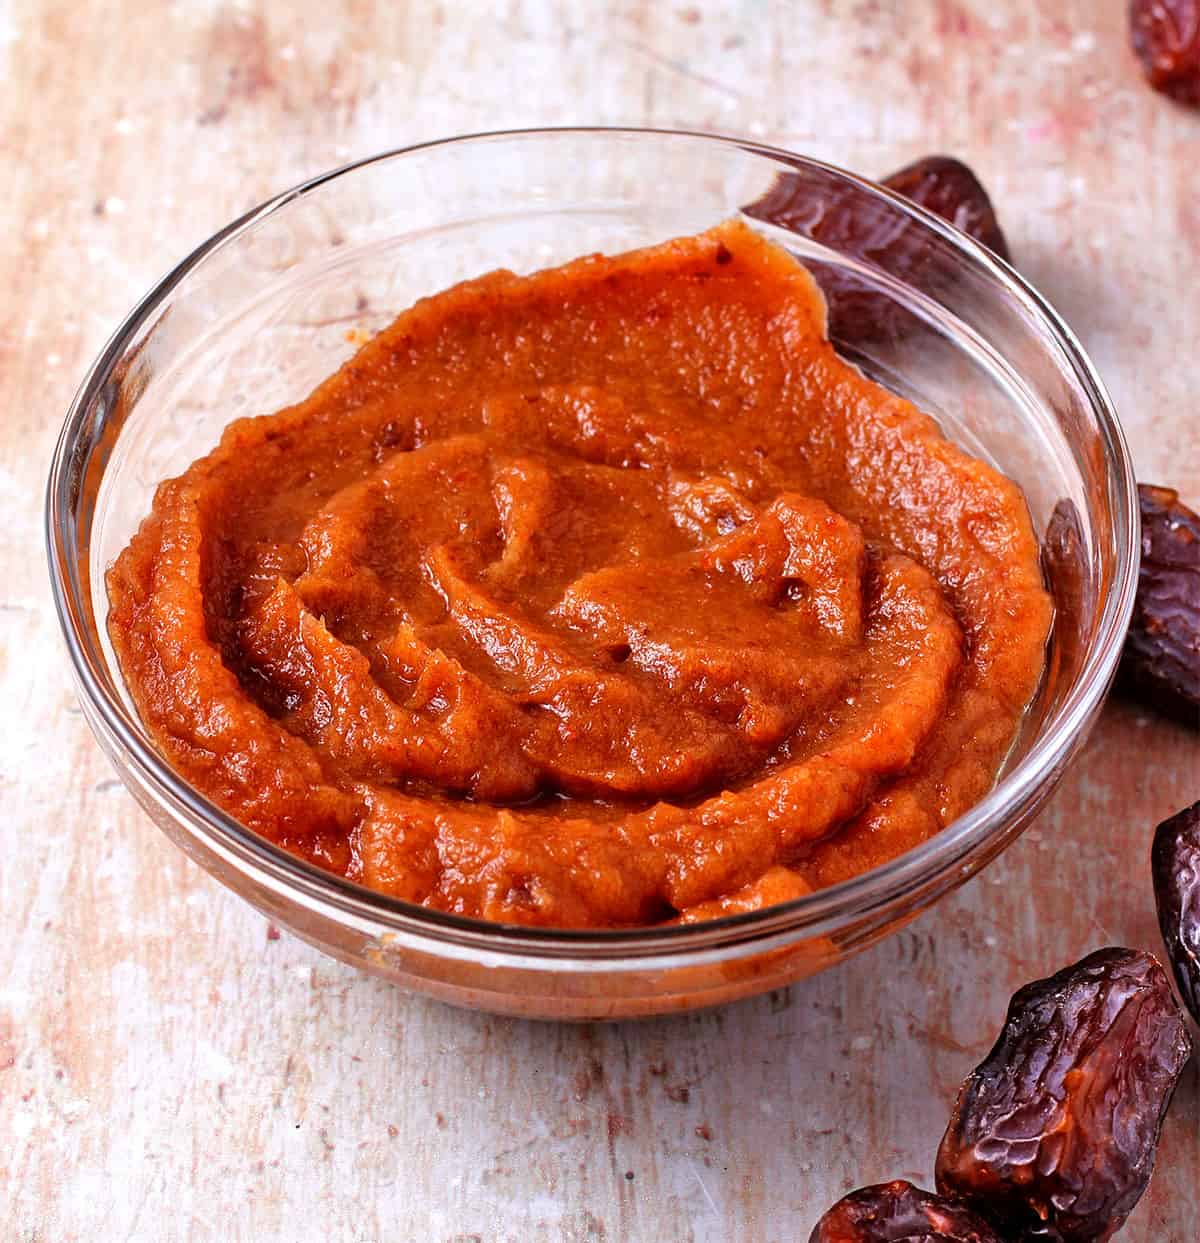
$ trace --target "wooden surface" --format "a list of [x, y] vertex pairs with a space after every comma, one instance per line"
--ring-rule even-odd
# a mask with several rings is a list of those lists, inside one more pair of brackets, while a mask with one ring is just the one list
[[[1200, 741], [1127, 707], [1112, 707], [1049, 811], [1005, 858], [903, 933], [840, 969], [780, 994], [694, 1017], [607, 1027], [537, 1025], [460, 1013], [398, 993], [274, 932], [168, 845], [115, 780], [77, 713], [45, 584], [40, 511], [46, 462], [73, 388], [120, 315], [178, 258], [236, 213], [305, 176], [382, 148], [464, 131], [540, 123], [635, 123], [741, 132], [878, 174], [935, 148], [967, 156], [993, 191], [1018, 264], [1065, 313], [1101, 367], [1122, 412], [1143, 477], [1175, 483], [1200, 501], [1196, 342], [1200, 339], [1200, 121], [1143, 89], [1126, 47], [1122, 0], [814, 0], [785, 4], [394, 4], [331, 0], [312, 6], [8, 1], [0, 6], [0, 131], [6, 184], [0, 199], [0, 499], [0, 933], [8, 959], [0, 985], [0, 1236], [25, 1243], [99, 1239], [288, 1241], [803, 1240], [822, 1209], [849, 1187], [898, 1175], [925, 1181], [957, 1082], [990, 1046], [1012, 989], [1107, 941], [1157, 947], [1145, 853], [1154, 821], [1200, 795]], [[1194, 1243], [1200, 1211], [1200, 1090], [1189, 1067], [1164, 1134], [1156, 1180], [1122, 1239]]]

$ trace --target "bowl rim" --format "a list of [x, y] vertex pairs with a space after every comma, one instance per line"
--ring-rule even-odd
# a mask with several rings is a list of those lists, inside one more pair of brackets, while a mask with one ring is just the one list
[[[86, 373], [70, 405], [53, 454], [46, 490], [45, 537], [53, 599], [81, 695], [100, 720], [84, 712], [94, 731], [101, 725], [157, 794], [189, 811], [189, 832], [201, 831], [219, 854], [233, 856], [294, 896], [333, 906], [343, 914], [384, 924], [392, 934], [457, 944], [463, 948], [560, 960], [592, 950], [592, 964], [750, 943], [784, 934], [787, 941], [824, 934], [889, 906], [944, 877], [995, 839], [1003, 847], [1003, 830], [1016, 809], [1030, 805], [1073, 752], [1112, 682], [1134, 604], [1140, 548], [1136, 483], [1127, 441], [1105, 386], [1073, 332], [1040, 293], [1005, 261], [945, 220], [883, 186], [830, 163], [736, 135], [656, 127], [566, 126], [507, 129], [457, 135], [385, 150], [314, 176], [264, 201], [210, 236], [160, 279], [123, 319]], [[81, 577], [75, 526], [76, 451], [114, 367], [186, 277], [218, 249], [292, 203], [349, 174], [434, 148], [514, 140], [594, 137], [631, 139], [662, 138], [721, 146], [835, 177], [899, 210], [935, 232], [975, 264], [1049, 334], [1096, 418], [1103, 447], [1116, 550], [1116, 571], [1102, 599], [1093, 643], [1050, 729], [1036, 738], [1027, 755], [976, 804], [926, 841], [876, 868], [777, 906], [695, 924], [615, 929], [561, 929], [491, 922], [427, 908], [375, 891], [303, 860], [239, 823], [179, 776], [157, 749], [141, 736], [139, 723], [106, 685], [107, 663], [95, 660], [85, 640], [87, 573]]]

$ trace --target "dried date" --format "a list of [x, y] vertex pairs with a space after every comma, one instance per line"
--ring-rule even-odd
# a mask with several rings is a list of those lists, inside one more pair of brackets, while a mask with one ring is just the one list
[[1200, 728], [1200, 516], [1182, 503], [1174, 490], [1139, 484], [1142, 559], [1135, 607], [1123, 653], [1120, 676], [1123, 688], [1151, 705]]
[[1185, 1024], [1164, 971], [1151, 955], [1123, 948], [1102, 949], [1048, 979], [1026, 985], [1013, 996], [1001, 1034], [991, 1052], [964, 1083], [936, 1159], [937, 1187], [942, 1194], [960, 1197], [1010, 1238], [1054, 1240], [1058, 1243], [1105, 1243], [1122, 1224], [1148, 1185], [1162, 1122], [1179, 1076], [1192, 1049]]
[[987, 191], [971, 169], [961, 161], [948, 156], [931, 156], [915, 161], [885, 178], [882, 184], [941, 217], [982, 243], [1007, 262], [1010, 256], [1009, 248]]
[[[883, 203], [871, 201], [852, 188], [829, 185], [804, 173], [781, 174], [766, 195], [743, 208], [746, 214], [800, 234], [844, 256], [878, 266], [905, 283], [920, 287], [933, 262], [934, 250], [925, 231]], [[886, 176], [882, 184], [930, 210], [982, 242], [1003, 259], [1009, 259], [1008, 246], [988, 194], [971, 169], [953, 157], [931, 155]], [[809, 264], [828, 302], [830, 336], [839, 341], [873, 340], [900, 333], [912, 317], [892, 299], [855, 274], [826, 263], [813, 262]]]
[[920, 1189], [905, 1181], [899, 1180], [853, 1191], [837, 1203], [819, 1220], [810, 1237], [809, 1243], [1003, 1243], [989, 1224], [962, 1204]]
[[1152, 871], [1159, 922], [1167, 952], [1181, 996], [1196, 1021], [1200, 1024], [1200, 801], [1157, 826], [1152, 849]]
[[1153, 88], [1179, 102], [1194, 107], [1200, 107], [1200, 0], [1132, 0], [1130, 7], [1130, 35], [1133, 48], [1148, 81]]

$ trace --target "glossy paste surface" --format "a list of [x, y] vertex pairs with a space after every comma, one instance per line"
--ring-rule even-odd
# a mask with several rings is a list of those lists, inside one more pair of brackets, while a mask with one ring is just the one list
[[159, 488], [152, 512], [109, 573], [110, 633], [141, 715], [177, 771], [241, 821], [292, 851], [389, 894], [461, 914], [533, 925], [610, 927], [709, 917], [777, 902], [870, 868], [933, 834], [987, 793], [1039, 676], [1050, 614], [1024, 498], [1011, 482], [946, 441], [929, 418], [842, 362], [824, 337], [824, 302], [802, 266], [744, 226], [731, 221], [703, 235], [616, 257], [590, 257], [524, 278], [499, 271], [417, 303], [297, 407], [229, 425], [217, 449]]

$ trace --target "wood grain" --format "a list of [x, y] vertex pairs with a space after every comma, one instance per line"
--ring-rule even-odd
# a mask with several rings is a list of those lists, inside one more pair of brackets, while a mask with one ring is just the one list
[[[385, 147], [469, 130], [541, 123], [632, 123], [738, 131], [878, 174], [935, 148], [967, 156], [993, 191], [1018, 264], [1064, 312], [1098, 363], [1121, 409], [1142, 475], [1200, 496], [1195, 344], [1200, 337], [1200, 213], [1195, 200], [1200, 121], [1145, 90], [1126, 47], [1122, 3], [1021, 0], [741, 0], [726, 4], [370, 4], [70, 2], [0, 4], [0, 140], [4, 155], [0, 263], [0, 571], [0, 927], [9, 958], [0, 989], [0, 1234], [23, 1243], [93, 1240], [673, 1240], [803, 1240], [818, 1213], [849, 1186], [898, 1175], [926, 1181], [956, 1083], [989, 1046], [1013, 987], [1108, 941], [1157, 946], [1145, 858], [1154, 821], [1200, 795], [1200, 741], [1127, 706], [1113, 706], [1051, 807], [1024, 839], [971, 885], [873, 952], [792, 990], [712, 1013], [608, 1028], [538, 1025], [455, 1012], [354, 973], [271, 929], [171, 849], [113, 778], [76, 709], [44, 579], [40, 509], [46, 462], [74, 385], [121, 315], [182, 253], [257, 200], [306, 176]], [[1200, 1211], [1200, 1085], [1192, 1065], [1165, 1132], [1156, 1179], [1122, 1239], [1193, 1243]]]

